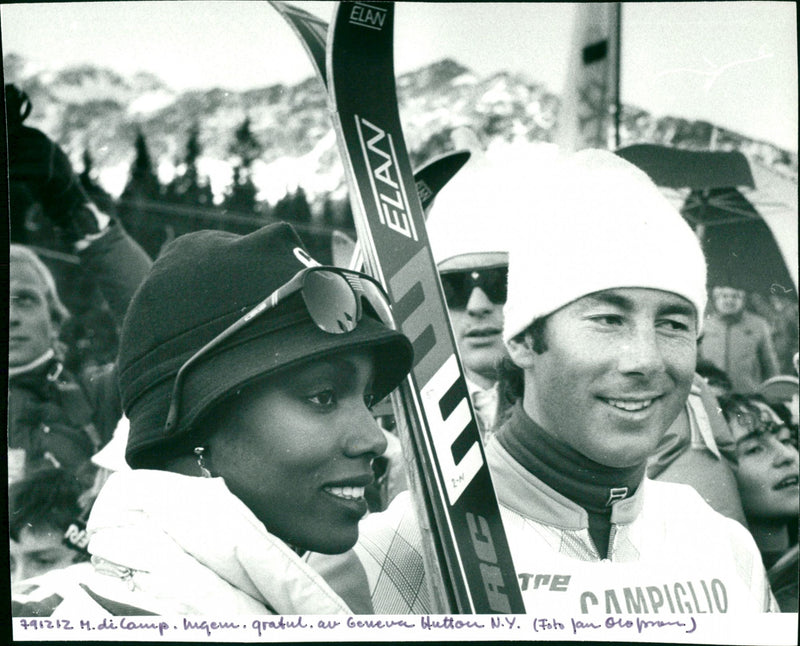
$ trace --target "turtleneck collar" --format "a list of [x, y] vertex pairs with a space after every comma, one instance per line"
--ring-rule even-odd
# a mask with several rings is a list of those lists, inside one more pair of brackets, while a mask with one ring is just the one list
[[593, 514], [610, 515], [612, 503], [633, 495], [644, 478], [646, 463], [624, 468], [609, 467], [593, 461], [559, 440], [533, 421], [523, 409], [521, 401], [517, 401], [507, 422], [497, 430], [497, 439], [510, 455], [536, 477], [556, 491]]

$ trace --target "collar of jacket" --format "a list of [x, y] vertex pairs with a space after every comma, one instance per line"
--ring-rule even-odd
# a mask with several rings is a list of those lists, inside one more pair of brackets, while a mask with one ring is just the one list
[[[57, 367], [56, 372], [61, 372], [61, 365], [57, 358], [53, 349], [48, 349], [45, 353], [28, 363], [20, 366], [10, 366], [8, 370], [9, 378], [16, 379], [28, 375], [33, 375], [38, 379], [46, 373], [50, 379], [50, 373], [55, 365]], [[52, 379], [58, 378], [57, 373]]]
[[[487, 443], [485, 451], [499, 502], [503, 505], [524, 516], [545, 524], [571, 530], [589, 529], [589, 515], [586, 509], [545, 483], [526, 468], [504, 447], [495, 434]], [[643, 478], [633, 494], [611, 505], [610, 523], [615, 524], [629, 524], [638, 516], [642, 508], [647, 480]]]
[[[133, 470], [113, 473], [96, 499], [87, 526], [90, 537], [89, 552], [131, 574], [126, 584], [153, 601], [167, 599], [173, 612], [178, 607], [184, 613], [206, 614], [227, 612], [251, 614], [271, 608], [283, 615], [351, 613], [349, 608], [318, 574], [288, 546], [269, 532], [245, 505], [229, 491], [222, 478], [201, 478], [154, 470]], [[150, 607], [144, 601], [136, 604], [154, 611], [163, 609]]]

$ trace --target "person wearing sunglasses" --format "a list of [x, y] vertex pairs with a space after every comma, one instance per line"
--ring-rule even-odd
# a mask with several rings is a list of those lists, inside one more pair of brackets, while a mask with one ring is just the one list
[[737, 480], [749, 528], [759, 548], [764, 563], [773, 579], [772, 568], [791, 551], [794, 559], [793, 578], [782, 585], [775, 585], [774, 590], [782, 612], [797, 612], [798, 573], [797, 568], [797, 540], [790, 538], [788, 527], [800, 515], [800, 460], [789, 429], [783, 421], [759, 395], [730, 394], [719, 398], [720, 405], [734, 435], [738, 460]]
[[497, 191], [509, 184], [508, 161], [502, 157], [489, 159], [476, 150], [471, 160], [437, 195], [430, 209], [427, 224], [434, 259], [437, 265], [454, 335], [481, 433], [485, 440], [494, 427], [498, 408], [497, 369], [506, 352], [502, 339], [503, 307], [506, 301], [509, 238], [508, 225], [509, 216], [518, 210], [513, 195], [522, 196], [520, 191], [507, 191], [503, 209], [498, 209]]
[[[537, 616], [566, 615], [599, 625], [609, 619], [635, 622], [636, 617], [688, 621], [691, 614], [753, 614], [778, 610], [755, 541], [742, 524], [717, 512], [689, 485], [648, 479], [647, 462], [685, 404], [692, 387], [706, 296], [706, 264], [699, 241], [682, 217], [644, 172], [606, 150], [584, 150], [558, 158], [537, 179], [536, 199], [518, 216], [509, 251], [509, 272], [503, 338], [522, 384], [522, 393], [486, 443], [485, 451], [526, 610]], [[355, 549], [363, 566], [376, 612], [431, 612], [425, 604], [425, 577], [412, 578], [419, 571], [421, 534], [414, 534], [414, 518], [392, 504], [387, 512], [366, 517]], [[402, 564], [403, 577], [385, 576], [394, 565]]]
[[118, 361], [122, 403], [130, 424], [125, 457], [132, 470], [112, 473], [96, 499], [87, 526], [94, 570], [63, 607], [112, 614], [198, 614], [224, 617], [243, 614], [331, 614], [351, 612], [343, 600], [305, 561], [309, 551], [332, 554], [346, 551], [357, 541], [359, 520], [368, 511], [364, 490], [374, 479], [371, 463], [383, 453], [387, 444], [369, 409], [407, 377], [414, 354], [409, 340], [395, 329], [388, 300], [382, 288], [367, 275], [315, 263], [289, 224], [278, 223], [244, 236], [207, 230], [182, 236], [166, 246], [133, 299], [122, 329]]

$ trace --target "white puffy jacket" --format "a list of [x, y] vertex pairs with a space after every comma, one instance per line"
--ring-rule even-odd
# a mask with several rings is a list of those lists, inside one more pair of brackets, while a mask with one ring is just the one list
[[32, 579], [19, 585], [13, 596], [13, 615], [79, 616], [88, 617], [135, 614], [228, 616], [278, 613], [284, 615], [351, 613], [347, 605], [304, 560], [268, 531], [249, 509], [227, 489], [223, 479], [191, 477], [162, 471], [137, 470], [112, 474], [97, 498], [87, 525], [92, 562]]

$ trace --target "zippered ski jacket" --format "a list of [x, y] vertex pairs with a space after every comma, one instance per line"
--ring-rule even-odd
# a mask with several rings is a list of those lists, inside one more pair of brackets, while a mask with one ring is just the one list
[[240, 615], [284, 614], [289, 615], [350, 613], [348, 607], [312, 568], [281, 540], [271, 534], [243, 503], [228, 490], [222, 478], [200, 478], [153, 470], [137, 470], [113, 473], [100, 492], [87, 524], [92, 562], [19, 583], [12, 593], [12, 615], [95, 618], [117, 615], [201, 615], [224, 618]]
[[[758, 549], [750, 534], [741, 524], [714, 511], [690, 486], [645, 479], [634, 495], [614, 504], [608, 558], [601, 558], [589, 534], [587, 512], [531, 474], [492, 437], [485, 449], [526, 609], [538, 617], [567, 616], [654, 615], [743, 614], [779, 611], [771, 592]], [[361, 522], [359, 540], [354, 549], [364, 569], [341, 566], [343, 557], [314, 556], [310, 562], [335, 588], [368, 589], [376, 614], [425, 614], [433, 611], [425, 579], [421, 548], [422, 538], [407, 491], [393, 500], [386, 512], [370, 515]], [[346, 585], [337, 581], [340, 577], [350, 579]]]
[[497, 441], [491, 441], [486, 450], [526, 608], [542, 614], [555, 613], [577, 616], [591, 614], [681, 614], [754, 613], [779, 610], [772, 597], [760, 555], [751, 535], [742, 525], [713, 511], [690, 486], [644, 479], [634, 495], [613, 504], [608, 558], [601, 558], [590, 537], [587, 512], [530, 474]]
[[[122, 413], [115, 370], [111, 364], [87, 370], [78, 376], [69, 372], [54, 358], [34, 370], [10, 377], [8, 397], [8, 447], [24, 451], [25, 470], [34, 469], [45, 461], [72, 470], [76, 469], [109, 440]], [[145, 253], [119, 225], [111, 225], [106, 232], [79, 254], [81, 265], [99, 287], [112, 312], [120, 324], [134, 292], [149, 270], [151, 262]], [[13, 460], [18, 457], [12, 452]]]

